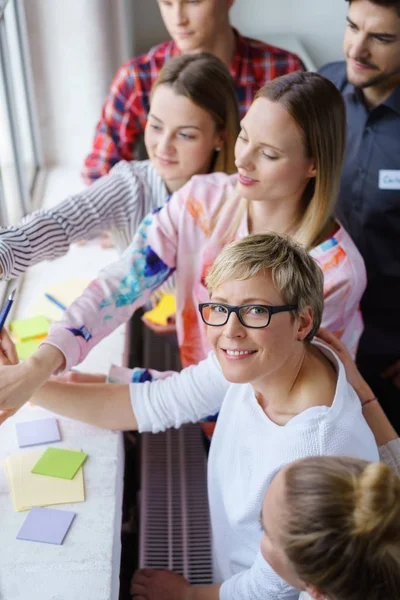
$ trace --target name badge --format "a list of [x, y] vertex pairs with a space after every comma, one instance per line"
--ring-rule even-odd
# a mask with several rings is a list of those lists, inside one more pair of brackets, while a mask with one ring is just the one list
[[400, 190], [400, 170], [379, 170], [379, 189], [396, 190]]

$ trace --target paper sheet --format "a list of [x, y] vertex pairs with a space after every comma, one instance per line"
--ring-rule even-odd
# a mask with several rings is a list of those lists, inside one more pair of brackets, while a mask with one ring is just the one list
[[68, 449], [49, 447], [42, 453], [42, 455], [32, 469], [32, 473], [44, 475], [56, 478], [66, 479], [70, 480], [74, 478], [76, 474], [87, 458], [87, 454], [80, 451], [76, 451]]
[[17, 512], [28, 510], [35, 506], [46, 506], [68, 503], [83, 502], [85, 499], [83, 472], [82, 466], [74, 478], [75, 479], [69, 480], [39, 475], [30, 472], [43, 453], [43, 449], [37, 449], [35, 450], [25, 451], [7, 458], [3, 463], [7, 477], [14, 509]]
[[61, 545], [76, 515], [75, 512], [55, 509], [39, 508], [33, 508], [27, 516], [17, 535], [17, 539], [22, 540], [46, 543]]
[[49, 329], [50, 323], [46, 317], [42, 316], [36, 316], [25, 319], [21, 319], [15, 320], [10, 324], [10, 330], [22, 341], [28, 340], [39, 337], [47, 335]]
[[167, 318], [176, 313], [176, 300], [174, 295], [168, 294], [163, 294], [159, 302], [156, 307], [151, 310], [146, 312], [143, 316], [154, 323], [162, 325], [167, 325]]

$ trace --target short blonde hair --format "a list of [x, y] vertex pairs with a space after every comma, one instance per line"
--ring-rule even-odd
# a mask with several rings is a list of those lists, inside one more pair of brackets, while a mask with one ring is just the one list
[[293, 463], [285, 469], [285, 513], [283, 533], [281, 539], [285, 553], [301, 580], [313, 586], [332, 600], [394, 600], [400, 598], [400, 479], [387, 465], [380, 463], [369, 463], [353, 457], [309, 457]]
[[214, 262], [206, 279], [207, 288], [210, 292], [226, 281], [235, 280], [245, 280], [270, 269], [274, 284], [282, 296], [285, 304], [296, 304], [299, 311], [308, 306], [312, 307], [313, 315], [313, 326], [305, 340], [311, 341], [319, 328], [321, 322], [324, 302], [323, 289], [323, 275], [319, 266], [305, 249], [288, 236], [284, 236], [273, 233], [266, 234], [253, 234], [225, 246]]

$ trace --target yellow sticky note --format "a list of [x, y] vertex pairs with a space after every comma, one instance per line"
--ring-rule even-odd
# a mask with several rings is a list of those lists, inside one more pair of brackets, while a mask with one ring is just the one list
[[49, 329], [50, 324], [48, 319], [43, 316], [36, 316], [31, 318], [15, 320], [10, 325], [11, 331], [21, 340], [26, 340], [42, 336], [47, 334]]
[[43, 338], [24, 340], [20, 341], [15, 344], [18, 357], [21, 360], [25, 360], [31, 356], [35, 351], [41, 342]]
[[71, 278], [44, 288], [39, 298], [33, 302], [29, 309], [29, 315], [43, 315], [52, 321], [57, 321], [63, 318], [64, 311], [43, 295], [47, 293], [54, 297], [66, 307], [69, 307], [83, 292], [90, 283], [90, 279], [84, 278]]
[[74, 479], [69, 480], [30, 473], [32, 469], [43, 453], [43, 449], [39, 449], [26, 452], [22, 452], [16, 455], [10, 456], [3, 462], [8, 481], [14, 509], [17, 512], [28, 510], [35, 506], [46, 506], [85, 501], [83, 471], [81, 466]]
[[168, 294], [163, 294], [159, 302], [156, 307], [151, 310], [146, 312], [143, 316], [154, 323], [162, 325], [167, 325], [167, 318], [176, 313], [176, 300], [174, 295]]

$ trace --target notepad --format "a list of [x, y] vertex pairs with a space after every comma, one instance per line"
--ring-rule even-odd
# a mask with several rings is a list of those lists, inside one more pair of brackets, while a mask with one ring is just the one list
[[156, 324], [165, 325], [167, 324], [168, 317], [169, 317], [176, 313], [176, 300], [174, 295], [168, 294], [163, 294], [159, 302], [156, 307], [151, 310], [147, 311], [143, 316], [147, 319], [151, 321]]
[[79, 502], [85, 501], [83, 470], [81, 467], [75, 476], [72, 480], [57, 478], [34, 474], [31, 471], [34, 466], [43, 454], [43, 449], [36, 449], [34, 450], [28, 450], [9, 457], [3, 462], [10, 490], [13, 507], [16, 512], [26, 511], [35, 506], [45, 506]]
[[51, 477], [70, 480], [74, 478], [79, 469], [85, 461], [87, 457], [86, 453], [78, 451], [50, 447], [46, 449], [32, 469], [32, 473], [44, 475]]
[[48, 418], [46, 419], [42, 419], [17, 423], [16, 426], [16, 430], [19, 447], [23, 447], [47, 443], [53, 443], [61, 440], [57, 419], [53, 418]]
[[10, 325], [11, 331], [22, 341], [28, 340], [39, 337], [47, 335], [49, 329], [50, 323], [46, 317], [42, 316], [36, 316], [31, 318], [15, 320]]
[[40, 508], [33, 508], [27, 516], [17, 535], [17, 539], [22, 540], [46, 543], [61, 545], [76, 515], [75, 512], [56, 509]]

